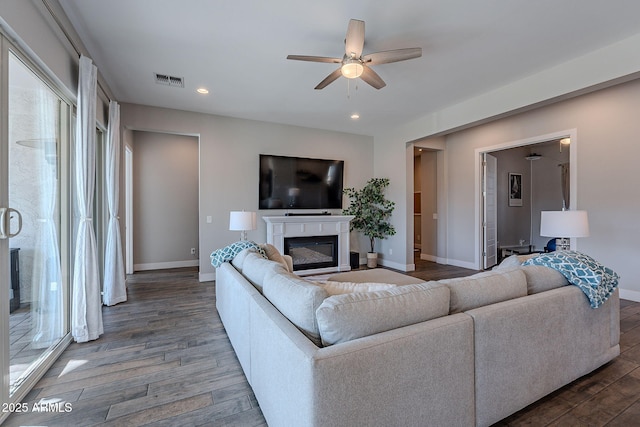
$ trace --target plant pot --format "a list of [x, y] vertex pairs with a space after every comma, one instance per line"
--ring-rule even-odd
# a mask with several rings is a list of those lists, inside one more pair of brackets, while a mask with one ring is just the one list
[[368, 252], [367, 255], [367, 267], [370, 268], [375, 268], [377, 267], [377, 263], [378, 253], [376, 252]]

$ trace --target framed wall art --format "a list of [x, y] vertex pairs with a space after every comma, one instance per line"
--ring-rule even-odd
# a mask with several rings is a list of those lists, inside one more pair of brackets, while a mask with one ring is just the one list
[[509, 187], [509, 206], [523, 206], [522, 195], [522, 174], [516, 173], [509, 173], [509, 181], [508, 179]]

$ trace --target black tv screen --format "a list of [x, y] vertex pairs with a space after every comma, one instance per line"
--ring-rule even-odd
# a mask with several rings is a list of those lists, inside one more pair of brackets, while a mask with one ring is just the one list
[[269, 155], [261, 154], [259, 172], [259, 209], [342, 209], [342, 200], [344, 160], [315, 159]]

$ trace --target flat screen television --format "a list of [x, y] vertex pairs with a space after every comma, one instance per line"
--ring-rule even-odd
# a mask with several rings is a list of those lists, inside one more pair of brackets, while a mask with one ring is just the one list
[[340, 160], [317, 159], [281, 156], [261, 154], [259, 170], [259, 209], [342, 209], [342, 200], [344, 161]]

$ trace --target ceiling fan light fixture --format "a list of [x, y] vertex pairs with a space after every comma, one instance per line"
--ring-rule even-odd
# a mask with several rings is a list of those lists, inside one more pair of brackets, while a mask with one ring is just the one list
[[570, 137], [566, 137], [559, 140], [562, 145], [570, 145], [571, 141]]
[[357, 59], [353, 58], [348, 58], [343, 61], [343, 64], [341, 68], [341, 72], [343, 76], [350, 79], [354, 79], [360, 77], [364, 71], [364, 67], [361, 61]]

